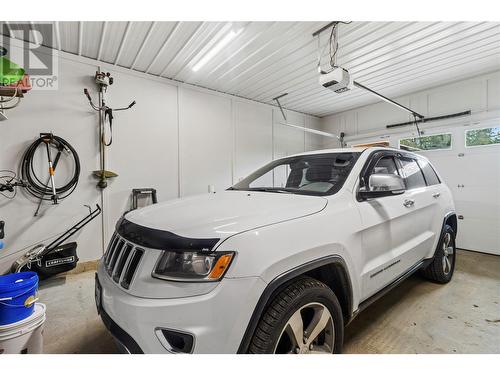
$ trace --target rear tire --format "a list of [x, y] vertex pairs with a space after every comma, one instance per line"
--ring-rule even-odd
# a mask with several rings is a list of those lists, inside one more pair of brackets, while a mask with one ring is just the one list
[[342, 348], [344, 327], [341, 307], [333, 291], [323, 283], [310, 277], [302, 277], [289, 285], [274, 298], [264, 313], [259, 322], [251, 341], [249, 348], [249, 353], [260, 354], [293, 354], [340, 353]]
[[455, 266], [456, 256], [455, 234], [451, 226], [445, 225], [443, 232], [440, 239], [432, 262], [422, 272], [426, 278], [432, 281], [443, 284], [448, 283], [452, 278]]

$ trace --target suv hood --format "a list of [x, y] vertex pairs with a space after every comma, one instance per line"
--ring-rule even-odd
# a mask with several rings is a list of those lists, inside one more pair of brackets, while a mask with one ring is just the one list
[[241, 191], [225, 191], [220, 193], [200, 195], [163, 202], [130, 212], [125, 215], [126, 220], [144, 227], [170, 232], [180, 236], [194, 238], [226, 238], [238, 233], [316, 213], [324, 209], [328, 200], [322, 197], [277, 193]]

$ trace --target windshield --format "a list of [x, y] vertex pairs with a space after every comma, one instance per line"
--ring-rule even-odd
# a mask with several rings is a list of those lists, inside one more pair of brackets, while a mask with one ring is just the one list
[[229, 189], [230, 190], [262, 191], [280, 193], [289, 193], [309, 195], [330, 195], [339, 191], [346, 179], [359, 156], [360, 153], [346, 152], [342, 153], [314, 154], [295, 156], [274, 161], [261, 168], [244, 179]]

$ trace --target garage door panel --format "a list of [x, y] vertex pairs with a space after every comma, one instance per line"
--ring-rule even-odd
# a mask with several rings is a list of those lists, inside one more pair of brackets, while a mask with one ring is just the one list
[[[498, 173], [500, 166], [500, 147], [495, 146], [491, 147], [486, 146], [481, 150], [475, 149], [477, 150], [466, 149], [464, 156], [459, 158], [460, 167], [462, 172], [458, 177], [460, 179], [467, 179], [468, 186], [486, 186], [485, 185], [499, 186], [500, 180], [500, 173]], [[489, 151], [484, 149], [489, 148]]]
[[498, 233], [500, 229], [498, 226], [498, 219], [495, 221], [482, 218], [474, 218], [470, 217], [463, 221], [459, 221], [458, 226], [457, 247], [469, 250], [478, 251], [499, 255], [500, 255], [500, 240]]

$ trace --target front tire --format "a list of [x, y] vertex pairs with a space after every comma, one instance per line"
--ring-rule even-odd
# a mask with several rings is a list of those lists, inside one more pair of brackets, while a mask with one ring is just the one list
[[341, 307], [333, 291], [323, 283], [310, 277], [303, 277], [290, 284], [274, 298], [262, 316], [250, 343], [249, 352], [257, 354], [325, 354], [340, 353], [342, 348], [344, 327]]
[[423, 270], [423, 275], [430, 280], [442, 284], [448, 283], [451, 279], [454, 273], [456, 258], [455, 234], [451, 226], [446, 225], [439, 241], [437, 249], [436, 249], [433, 261]]

